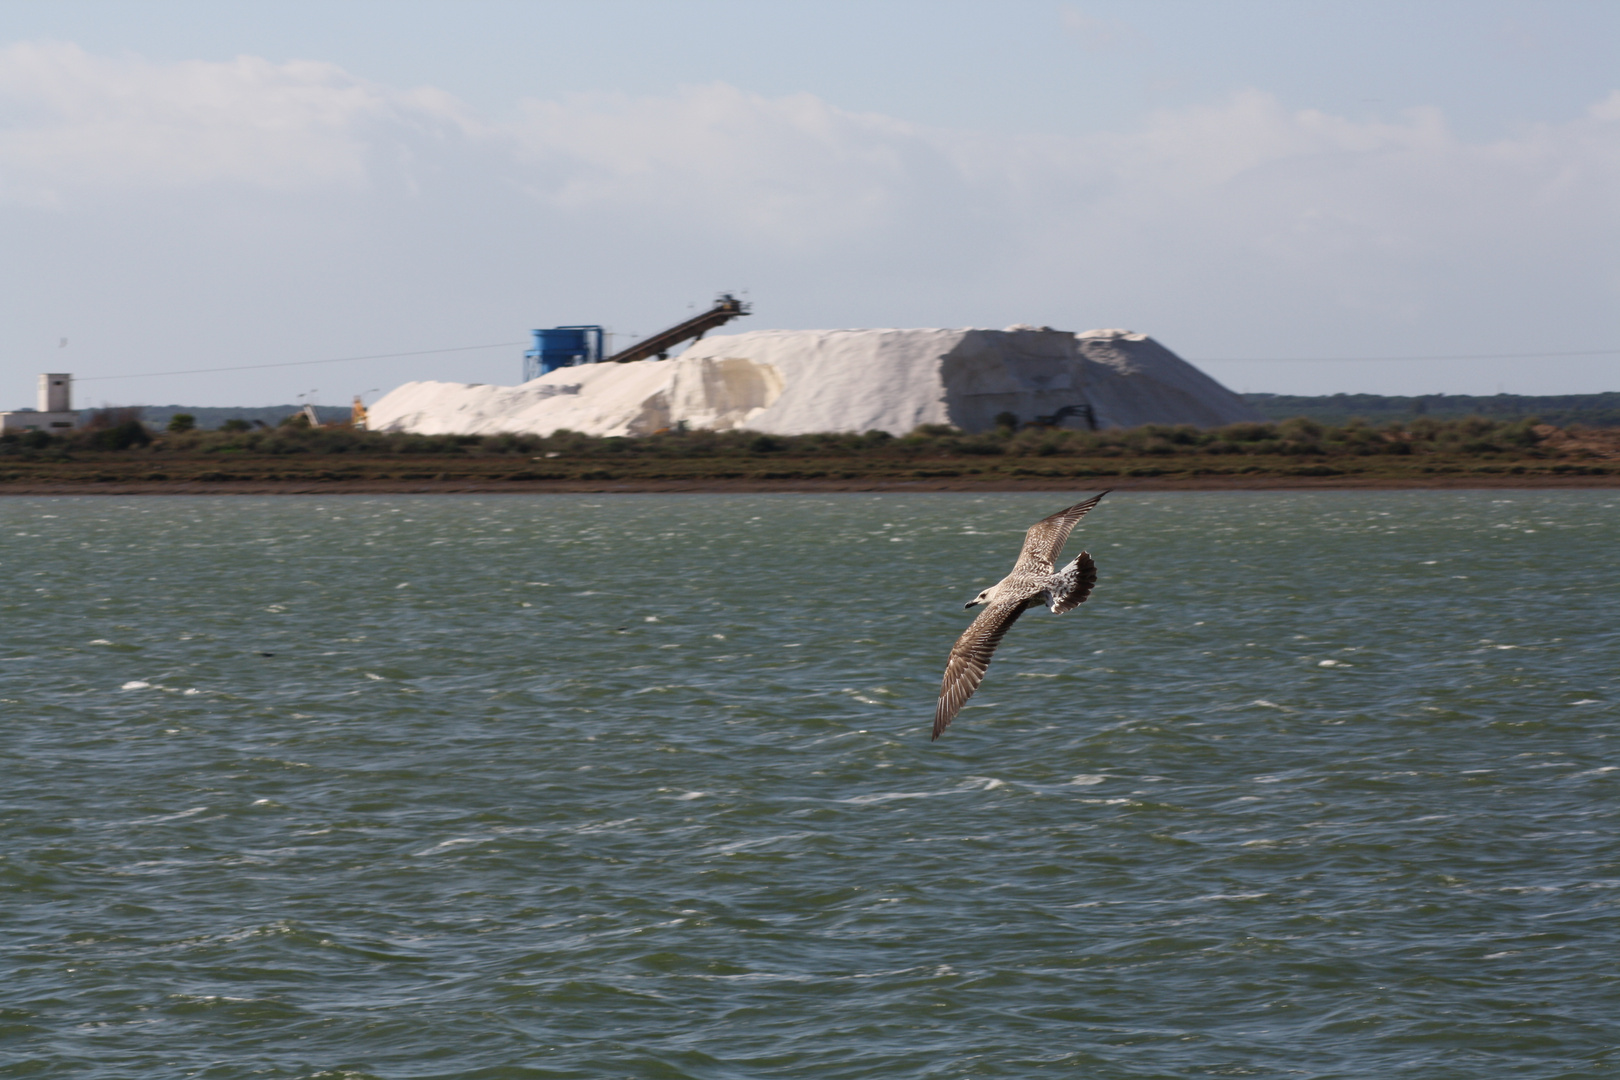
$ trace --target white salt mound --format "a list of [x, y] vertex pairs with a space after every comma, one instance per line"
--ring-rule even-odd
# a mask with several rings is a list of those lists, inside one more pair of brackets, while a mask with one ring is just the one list
[[[951, 424], [966, 431], [985, 431], [1003, 411], [1028, 421], [1072, 405], [1091, 404], [1099, 427], [1132, 427], [1147, 423], [1211, 426], [1263, 418], [1234, 394], [1146, 335], [1120, 330], [1094, 330], [1080, 334], [1016, 325], [1005, 330], [937, 329], [762, 331], [707, 338], [672, 360], [596, 364], [560, 369], [515, 387], [423, 381], [403, 384], [369, 408], [371, 429], [433, 434], [551, 433], [561, 428], [599, 436], [645, 435], [683, 423], [691, 429], [746, 429], [777, 434], [881, 430], [901, 436], [921, 424]], [[1085, 427], [1084, 417], [1071, 414], [1062, 426]]]

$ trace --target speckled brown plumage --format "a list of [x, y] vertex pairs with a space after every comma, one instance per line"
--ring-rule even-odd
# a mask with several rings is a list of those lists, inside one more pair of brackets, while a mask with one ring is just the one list
[[1054, 570], [1056, 559], [1075, 524], [1105, 496], [1108, 491], [1042, 519], [1027, 531], [1022, 551], [1012, 571], [996, 585], [982, 592], [965, 606], [988, 605], [958, 639], [952, 649], [944, 672], [931, 738], [937, 739], [980, 685], [995, 650], [1010, 627], [1025, 610], [1045, 603], [1057, 615], [1075, 608], [1089, 596], [1097, 578], [1094, 560], [1084, 551], [1061, 570]]

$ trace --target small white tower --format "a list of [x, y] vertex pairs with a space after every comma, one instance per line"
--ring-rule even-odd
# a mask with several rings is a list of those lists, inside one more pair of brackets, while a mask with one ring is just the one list
[[38, 411], [42, 413], [66, 413], [72, 411], [71, 400], [71, 389], [72, 375], [65, 373], [46, 373], [38, 375]]
[[40, 430], [53, 434], [62, 434], [77, 428], [77, 413], [71, 409], [71, 375], [66, 373], [46, 373], [38, 375], [38, 408], [33, 410], [20, 410], [0, 413], [0, 433]]

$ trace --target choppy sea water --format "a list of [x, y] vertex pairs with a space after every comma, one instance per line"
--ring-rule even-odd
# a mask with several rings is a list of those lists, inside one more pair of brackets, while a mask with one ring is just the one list
[[0, 1076], [277, 1078], [1262, 1077], [1594, 1077], [1620, 1075], [1620, 694], [1620, 492], [1115, 493], [1084, 522], [1066, 550], [1091, 549], [1101, 570], [1093, 600], [1067, 616], [1029, 612], [1008, 636], [983, 688], [938, 744], [927, 739], [939, 674], [969, 598], [1008, 569], [1027, 524], [1085, 494], [4, 499], [0, 509]]

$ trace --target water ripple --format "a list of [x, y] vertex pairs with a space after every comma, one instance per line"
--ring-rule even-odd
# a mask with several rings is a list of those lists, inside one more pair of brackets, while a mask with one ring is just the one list
[[1067, 496], [1007, 495], [7, 499], [0, 557], [11, 578], [0, 659], [3, 925], [0, 1076], [841, 1078], [1030, 1076], [1607, 1076], [1620, 1064], [1616, 709], [1618, 500], [1606, 491], [1112, 495], [1077, 537], [1101, 565], [1095, 600], [1061, 620], [1031, 612], [1009, 637], [982, 691], [938, 744], [927, 735], [943, 654], [966, 619], [960, 603], [1004, 571], [1024, 527]]

